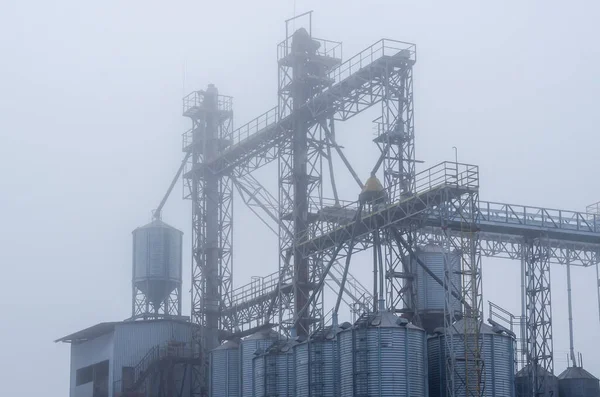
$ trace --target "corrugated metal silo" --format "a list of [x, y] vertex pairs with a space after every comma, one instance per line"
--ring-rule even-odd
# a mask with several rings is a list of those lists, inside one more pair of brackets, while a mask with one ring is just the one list
[[257, 352], [263, 352], [279, 339], [280, 335], [272, 329], [268, 329], [266, 330], [260, 331], [242, 340], [240, 346], [240, 354], [241, 374], [240, 383], [241, 397], [250, 397], [257, 396], [254, 392], [253, 359]]
[[294, 346], [296, 391], [296, 397], [335, 397], [340, 395], [340, 361], [337, 334], [343, 330], [351, 327], [351, 323], [345, 323], [337, 327], [329, 327], [314, 333], [308, 340]]
[[[444, 325], [445, 289], [413, 259], [413, 267], [416, 271], [417, 308], [423, 326], [428, 333], [432, 334], [435, 329]], [[433, 244], [429, 244], [417, 249], [416, 254], [419, 259], [426, 265], [431, 272], [441, 280], [444, 279], [446, 261], [448, 261], [448, 267], [451, 272], [454, 285], [459, 289], [461, 284], [461, 277], [458, 271], [460, 266], [460, 256], [455, 252], [449, 252], [446, 256], [442, 247]], [[453, 299], [452, 306], [456, 315], [461, 313], [462, 305], [458, 299]]]
[[558, 385], [560, 397], [600, 397], [600, 385], [599, 380], [587, 371], [580, 367], [570, 367], [558, 376]]
[[133, 236], [133, 283], [147, 298], [154, 307], [159, 307], [172, 291], [181, 286], [182, 280], [182, 232], [159, 220], [155, 220], [149, 224], [136, 229], [132, 232]]
[[338, 334], [340, 354], [340, 374], [341, 396], [400, 396], [423, 397], [428, 395], [425, 336], [424, 330], [416, 327], [388, 312], [381, 312], [361, 317], [354, 326]]
[[[529, 376], [531, 372], [532, 367], [529, 365], [518, 371], [515, 377], [515, 381], [516, 397], [529, 397], [533, 394]], [[558, 378], [541, 367], [537, 365], [538, 374], [543, 373], [547, 374], [547, 389], [544, 395], [551, 396], [559, 396]]]
[[298, 342], [289, 340], [279, 340], [273, 344], [263, 353], [255, 356], [253, 360], [254, 370], [254, 389], [255, 397], [273, 396], [282, 397], [294, 397], [295, 385], [295, 364], [293, 348]]
[[[494, 397], [498, 396], [509, 397], [515, 397], [514, 356], [514, 339], [499, 329], [493, 328], [485, 324], [479, 323], [480, 330], [479, 343], [481, 355], [484, 361], [483, 377], [481, 387], [483, 397]], [[445, 397], [447, 393], [446, 386], [446, 356], [445, 336], [441, 333], [428, 338], [429, 391], [430, 395]], [[473, 324], [466, 327], [468, 321], [475, 321], [471, 319], [464, 319], [456, 322], [451, 331], [456, 357], [465, 357], [465, 348], [462, 336], [466, 330], [473, 329], [477, 325]], [[465, 360], [456, 360], [458, 378], [466, 379], [466, 369]], [[457, 393], [457, 397], [467, 395], [463, 390], [463, 394]]]
[[233, 341], [229, 341], [214, 349], [210, 354], [210, 389], [209, 393], [210, 397], [239, 397], [240, 361], [239, 344]]

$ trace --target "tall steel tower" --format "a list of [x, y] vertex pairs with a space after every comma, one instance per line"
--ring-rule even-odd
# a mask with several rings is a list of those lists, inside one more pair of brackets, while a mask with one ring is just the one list
[[[279, 231], [280, 241], [280, 270], [282, 274], [289, 273], [292, 280], [293, 302], [286, 298], [285, 294], [281, 294], [281, 300], [287, 308], [280, 312], [280, 323], [285, 332], [307, 337], [313, 325], [322, 319], [322, 299], [311, 303], [309, 309], [303, 310], [308, 303], [309, 295], [321, 275], [322, 262], [319, 257], [307, 257], [300, 248], [300, 244], [309, 239], [311, 223], [315, 220], [316, 211], [322, 207], [322, 167], [326, 144], [324, 129], [333, 122], [331, 113], [324, 113], [318, 118], [313, 117], [306, 103], [334, 83], [327, 73], [340, 62], [332, 50], [340, 44], [312, 38], [312, 23], [310, 12], [286, 21], [286, 39], [278, 47], [279, 81], [279, 119], [290, 118], [284, 138], [278, 145], [279, 157], [279, 208], [281, 219]], [[288, 28], [289, 22], [302, 17], [308, 17], [308, 29], [300, 28], [290, 35]]]
[[196, 396], [207, 394], [207, 352], [217, 347], [220, 342], [220, 329], [231, 329], [232, 324], [221, 315], [223, 308], [231, 304], [232, 268], [232, 180], [226, 175], [218, 174], [211, 165], [220, 152], [228, 146], [232, 125], [232, 97], [220, 96], [215, 85], [209, 85], [206, 90], [193, 92], [183, 99], [183, 115], [192, 119], [192, 128], [183, 135], [183, 150], [188, 153], [189, 161], [184, 175], [185, 185], [184, 197], [192, 200], [192, 286], [191, 321], [200, 326], [194, 328], [193, 343], [202, 364], [193, 368], [192, 394]]

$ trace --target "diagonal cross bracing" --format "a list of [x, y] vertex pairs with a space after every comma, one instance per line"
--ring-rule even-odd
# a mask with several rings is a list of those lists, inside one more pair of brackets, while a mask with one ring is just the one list
[[[383, 80], [387, 67], [391, 64], [401, 65], [412, 64], [416, 61], [416, 48], [414, 44], [385, 39], [375, 43], [328, 73], [334, 84], [294, 110], [293, 115], [278, 106], [271, 109], [253, 120], [233, 131], [229, 137], [231, 145], [212, 161], [206, 165], [217, 173], [226, 173], [237, 167], [247, 168], [244, 172], [249, 172], [278, 158], [276, 146], [283, 139], [289, 138], [293, 129], [293, 119], [299, 117], [306, 120], [308, 128], [328, 116], [333, 116], [338, 120], [344, 121], [380, 102], [383, 96]], [[392, 69], [389, 74], [399, 74], [402, 69]]]

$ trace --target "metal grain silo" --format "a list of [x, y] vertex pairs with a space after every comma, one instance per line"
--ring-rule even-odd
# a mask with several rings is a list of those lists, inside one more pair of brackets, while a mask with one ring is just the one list
[[335, 397], [340, 395], [340, 364], [337, 334], [343, 330], [351, 327], [351, 323], [344, 323], [337, 327], [329, 327], [314, 333], [305, 341], [294, 346], [295, 370], [296, 397]]
[[293, 347], [298, 342], [290, 340], [280, 340], [273, 343], [264, 353], [256, 355], [253, 360], [254, 372], [254, 389], [255, 397], [273, 396], [282, 397], [294, 397], [295, 385], [295, 363], [293, 351]]
[[[416, 281], [417, 303], [416, 307], [419, 313], [423, 327], [431, 335], [436, 328], [444, 326], [444, 311], [446, 295], [444, 287], [439, 283], [413, 258], [413, 267], [416, 273]], [[417, 248], [416, 255], [423, 264], [440, 280], [444, 280], [445, 268], [446, 262], [448, 262], [448, 268], [452, 275], [452, 281], [455, 287], [460, 291], [461, 281], [461, 277], [459, 272], [461, 256], [455, 252], [450, 252], [446, 255], [443, 248], [438, 245], [430, 244]], [[453, 298], [452, 302], [452, 306], [456, 319], [461, 314], [462, 305], [458, 299]]]
[[401, 319], [389, 312], [382, 312], [362, 316], [353, 327], [338, 333], [340, 354], [340, 374], [341, 396], [400, 396], [423, 397], [428, 396], [425, 336], [424, 330], [408, 323], [405, 319]]
[[254, 392], [253, 359], [257, 353], [262, 353], [281, 337], [279, 334], [271, 329], [267, 329], [251, 335], [241, 341], [240, 348], [240, 356], [241, 372], [240, 383], [241, 397], [251, 397], [255, 396]]
[[558, 385], [560, 397], [600, 397], [600, 385], [599, 380], [587, 371], [580, 367], [570, 367], [558, 376]]
[[[514, 339], [499, 328], [493, 328], [480, 322], [479, 327], [480, 331], [479, 340], [480, 352], [484, 362], [481, 388], [483, 397], [515, 397], [514, 356]], [[446, 383], [446, 370], [447, 358], [445, 336], [442, 332], [428, 338], [429, 391], [431, 396], [439, 396], [443, 397], [447, 396]], [[456, 322], [450, 331], [453, 341], [455, 357], [460, 358], [465, 358], [464, 331], [472, 329], [478, 325], [466, 323], [475, 321], [471, 319], [464, 319]], [[455, 363], [458, 375], [454, 377], [456, 382], [466, 378], [466, 369], [465, 360], [457, 359]], [[459, 392], [455, 396], [466, 396], [466, 392], [455, 385]]]
[[228, 341], [210, 352], [210, 374], [209, 393], [210, 397], [239, 397], [240, 361], [239, 344], [233, 341]]
[[[530, 376], [531, 371], [533, 367], [530, 364], [518, 371], [515, 377], [515, 381], [516, 397], [529, 397], [533, 395], [532, 386]], [[554, 374], [550, 373], [540, 366], [536, 364], [538, 374], [546, 374], [547, 387], [544, 396], [559, 396], [558, 378]]]
[[182, 232], [159, 220], [155, 220], [149, 224], [136, 229], [132, 232], [133, 236], [133, 286], [143, 293], [150, 304], [157, 310], [174, 290], [181, 287], [182, 279]]

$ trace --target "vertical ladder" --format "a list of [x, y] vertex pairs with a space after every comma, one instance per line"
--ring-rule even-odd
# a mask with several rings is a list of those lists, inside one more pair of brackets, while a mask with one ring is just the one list
[[277, 354], [269, 353], [264, 354], [265, 376], [265, 397], [278, 397], [277, 378]]
[[364, 315], [358, 322], [354, 331], [353, 346], [354, 344], [354, 397], [368, 397], [368, 378], [369, 374], [368, 369], [368, 339], [367, 341], [369, 317]]
[[325, 385], [324, 382], [324, 369], [323, 344], [322, 339], [324, 339], [324, 331], [321, 331], [319, 334], [314, 336], [312, 342], [309, 342], [308, 348], [310, 371], [310, 397], [323, 397]]

